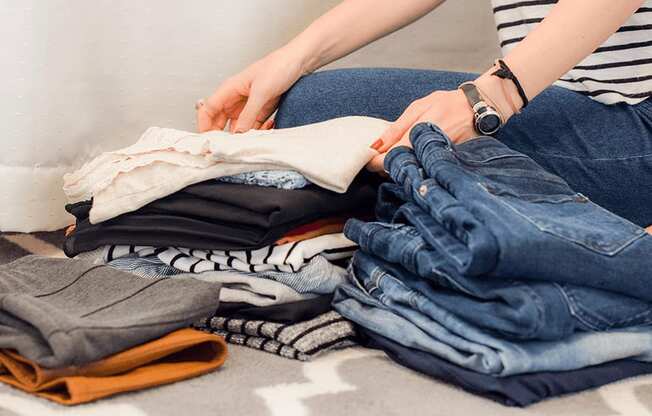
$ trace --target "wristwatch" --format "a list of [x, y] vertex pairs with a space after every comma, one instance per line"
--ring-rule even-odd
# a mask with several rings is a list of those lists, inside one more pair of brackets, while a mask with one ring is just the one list
[[495, 133], [501, 128], [504, 123], [503, 119], [497, 111], [483, 100], [476, 86], [471, 82], [467, 82], [460, 85], [459, 87], [464, 93], [474, 113], [474, 122], [476, 131], [481, 134], [486, 135], [491, 135]]

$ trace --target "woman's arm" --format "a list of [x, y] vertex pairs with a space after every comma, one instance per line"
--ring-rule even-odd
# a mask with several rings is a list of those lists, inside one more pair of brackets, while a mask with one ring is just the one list
[[346, 0], [320, 17], [287, 45], [299, 54], [306, 72], [311, 72], [411, 23], [433, 10], [446, 0]]
[[[553, 83], [598, 48], [607, 38], [618, 30], [623, 24], [642, 4], [644, 0], [561, 0], [552, 9], [548, 16], [505, 56], [504, 60], [518, 78], [529, 100], [533, 98]], [[491, 68], [476, 81], [487, 94], [503, 100], [500, 82], [505, 82], [513, 102], [520, 106], [522, 103], [513, 84], [508, 81], [502, 81], [490, 75], [495, 69]], [[507, 116], [512, 116], [511, 111]]]
[[[631, 16], [642, 4], [644, 0], [560, 0], [552, 9], [548, 16], [524, 39], [505, 56], [504, 60], [518, 78], [528, 98], [533, 98], [593, 52]], [[381, 171], [385, 152], [398, 144], [409, 145], [408, 133], [413, 125], [422, 121], [430, 121], [438, 125], [455, 141], [462, 141], [476, 136], [473, 126], [473, 114], [462, 91], [438, 91], [414, 102], [392, 126], [381, 136], [382, 144], [376, 148], [382, 153], [369, 164], [369, 170]], [[523, 104], [513, 83], [490, 75], [498, 68], [492, 67], [475, 81], [481, 91], [502, 110], [507, 120], [513, 115], [510, 101], [520, 108]]]
[[319, 18], [300, 34], [286, 45], [247, 67], [242, 71], [226, 80], [219, 87], [208, 99], [197, 103], [197, 127], [200, 132], [211, 130], [222, 130], [229, 121], [232, 131], [243, 132], [253, 128], [269, 128], [272, 124], [268, 117], [276, 110], [281, 95], [291, 87], [301, 76], [352, 52], [357, 49], [416, 20], [441, 4], [445, 0], [346, 0]]

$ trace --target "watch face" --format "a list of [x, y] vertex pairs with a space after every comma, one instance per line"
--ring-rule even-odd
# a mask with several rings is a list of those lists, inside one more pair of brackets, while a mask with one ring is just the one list
[[499, 129], [501, 125], [501, 121], [500, 117], [496, 114], [489, 113], [485, 113], [480, 116], [477, 121], [477, 128], [480, 133], [487, 135], [493, 134]]

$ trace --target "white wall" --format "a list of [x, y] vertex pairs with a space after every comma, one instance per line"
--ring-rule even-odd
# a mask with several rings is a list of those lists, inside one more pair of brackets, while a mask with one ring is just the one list
[[[135, 140], [147, 126], [156, 125], [194, 130], [194, 102], [212, 91], [224, 78], [265, 53], [283, 44], [315, 18], [338, 2], [317, 0], [175, 1], [169, 0], [0, 0], [0, 113], [2, 117], [0, 143], [0, 231], [54, 230], [72, 222], [63, 210], [65, 199], [61, 191], [61, 176], [100, 152], [127, 145]], [[475, 0], [450, 0], [440, 10], [402, 31], [380, 41], [340, 61], [336, 66], [379, 66], [437, 68], [479, 71], [487, 67], [498, 53], [496, 37], [488, 2]]]

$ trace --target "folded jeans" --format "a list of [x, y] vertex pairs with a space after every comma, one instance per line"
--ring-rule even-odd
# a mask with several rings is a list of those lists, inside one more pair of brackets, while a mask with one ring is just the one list
[[[438, 127], [428, 123], [421, 123], [412, 129], [410, 137], [414, 150], [404, 147], [392, 149], [385, 160], [385, 167], [394, 181], [402, 187], [406, 201], [418, 205], [455, 237], [456, 245], [443, 247], [442, 253], [461, 274], [469, 276], [487, 276], [509, 279], [527, 279], [571, 284], [612, 291], [648, 301], [652, 300], [648, 276], [652, 266], [652, 236], [636, 225], [600, 207], [574, 191], [560, 178], [546, 171], [528, 157], [509, 148], [493, 138], [481, 137], [455, 146]], [[415, 224], [428, 244], [437, 248], [437, 241], [425, 225]]]
[[421, 351], [405, 347], [380, 335], [367, 330], [361, 330], [365, 336], [364, 346], [381, 349], [387, 353], [390, 358], [400, 364], [425, 374], [450, 383], [471, 392], [488, 398], [509, 406], [527, 406], [543, 400], [598, 387], [627, 378], [652, 373], [652, 364], [630, 360], [621, 360], [571, 371], [555, 372], [541, 372], [503, 377], [495, 377], [474, 372], [450, 363], [435, 356]]
[[[620, 328], [652, 324], [652, 304], [637, 299], [616, 293], [591, 288], [560, 283], [520, 279], [503, 279], [491, 277], [471, 277], [460, 274], [455, 267], [451, 267], [442, 247], [456, 246], [455, 238], [416, 204], [404, 203], [395, 213], [396, 223], [348, 221], [345, 229], [347, 236], [358, 243], [363, 251], [386, 261], [385, 268], [407, 286], [428, 296], [444, 309], [477, 326], [509, 338], [550, 340], [561, 339], [577, 331], [602, 331]], [[409, 223], [418, 223], [429, 230], [431, 241], [437, 241], [436, 249], [427, 243], [417, 228]], [[368, 258], [361, 253], [357, 259], [359, 265]], [[398, 185], [387, 185], [381, 196]]]
[[[350, 281], [338, 287], [334, 295], [333, 306], [340, 314], [362, 326], [402, 345], [429, 353], [476, 372], [501, 377], [543, 371], [566, 371], [617, 360], [628, 359], [652, 362], [652, 327], [644, 326], [601, 332], [579, 332], [557, 341], [514, 341], [500, 338], [464, 320], [444, 309], [431, 299], [437, 295], [426, 296], [404, 285], [400, 279], [388, 273], [381, 261], [358, 251], [350, 268]], [[368, 258], [361, 262], [360, 255]]]

